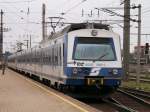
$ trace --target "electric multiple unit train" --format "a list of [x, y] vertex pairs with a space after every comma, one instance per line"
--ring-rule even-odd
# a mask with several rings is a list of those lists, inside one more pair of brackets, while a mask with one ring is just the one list
[[51, 34], [48, 39], [37, 47], [26, 50], [20, 51], [22, 52], [17, 52], [12, 55], [8, 57], [8, 66], [13, 69], [39, 77], [42, 81], [42, 79], [49, 81], [50, 84], [58, 87], [60, 86], [69, 86], [78, 88], [83, 87], [89, 88], [92, 87], [97, 87], [105, 89], [116, 88], [121, 84], [122, 70], [121, 52], [120, 39], [119, 35], [110, 30], [108, 25], [101, 24], [95, 23], [82, 23], [78, 24], [72, 24], [68, 26], [61, 31], [57, 33]]

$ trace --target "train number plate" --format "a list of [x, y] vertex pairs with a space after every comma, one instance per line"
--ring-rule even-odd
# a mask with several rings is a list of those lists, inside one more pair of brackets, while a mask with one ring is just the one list
[[95, 84], [99, 85], [103, 85], [104, 80], [103, 82], [103, 80], [105, 79], [101, 78], [86, 78], [86, 85], [97, 85]]

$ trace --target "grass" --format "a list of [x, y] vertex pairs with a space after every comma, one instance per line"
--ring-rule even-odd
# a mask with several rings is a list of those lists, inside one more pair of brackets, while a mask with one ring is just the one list
[[138, 85], [137, 86], [136, 81], [122, 81], [122, 85], [120, 86], [125, 87], [137, 89], [143, 90], [149, 92], [150, 92], [150, 83], [141, 83]]

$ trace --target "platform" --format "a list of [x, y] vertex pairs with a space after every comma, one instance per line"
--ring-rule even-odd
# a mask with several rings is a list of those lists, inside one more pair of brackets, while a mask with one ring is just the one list
[[66, 96], [62, 93], [56, 91], [50, 88], [42, 86], [41, 84], [37, 84], [37, 83], [17, 73], [11, 70], [7, 69], [4, 75], [1, 75], [1, 69], [0, 72], [0, 112], [97, 112], [99, 111], [95, 109], [70, 97]]

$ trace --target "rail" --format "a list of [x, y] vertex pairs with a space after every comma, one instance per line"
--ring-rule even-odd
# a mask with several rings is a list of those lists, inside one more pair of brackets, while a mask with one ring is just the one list
[[142, 97], [143, 98], [150, 99], [150, 92], [146, 92], [142, 90], [132, 89], [134, 88], [130, 89], [132, 88], [121, 87], [120, 89], [125, 91], [136, 96]]
[[120, 89], [117, 90], [117, 91], [122, 93], [130, 97], [131, 98], [135, 99], [136, 101], [143, 104], [148, 107], [150, 107], [150, 102], [147, 101], [141, 98], [139, 98], [139, 97], [128, 92]]
[[115, 108], [120, 112], [137, 112], [137, 111], [125, 106], [125, 105], [122, 104], [113, 98], [109, 97], [110, 98], [103, 99], [104, 102], [109, 104], [113, 106]]

